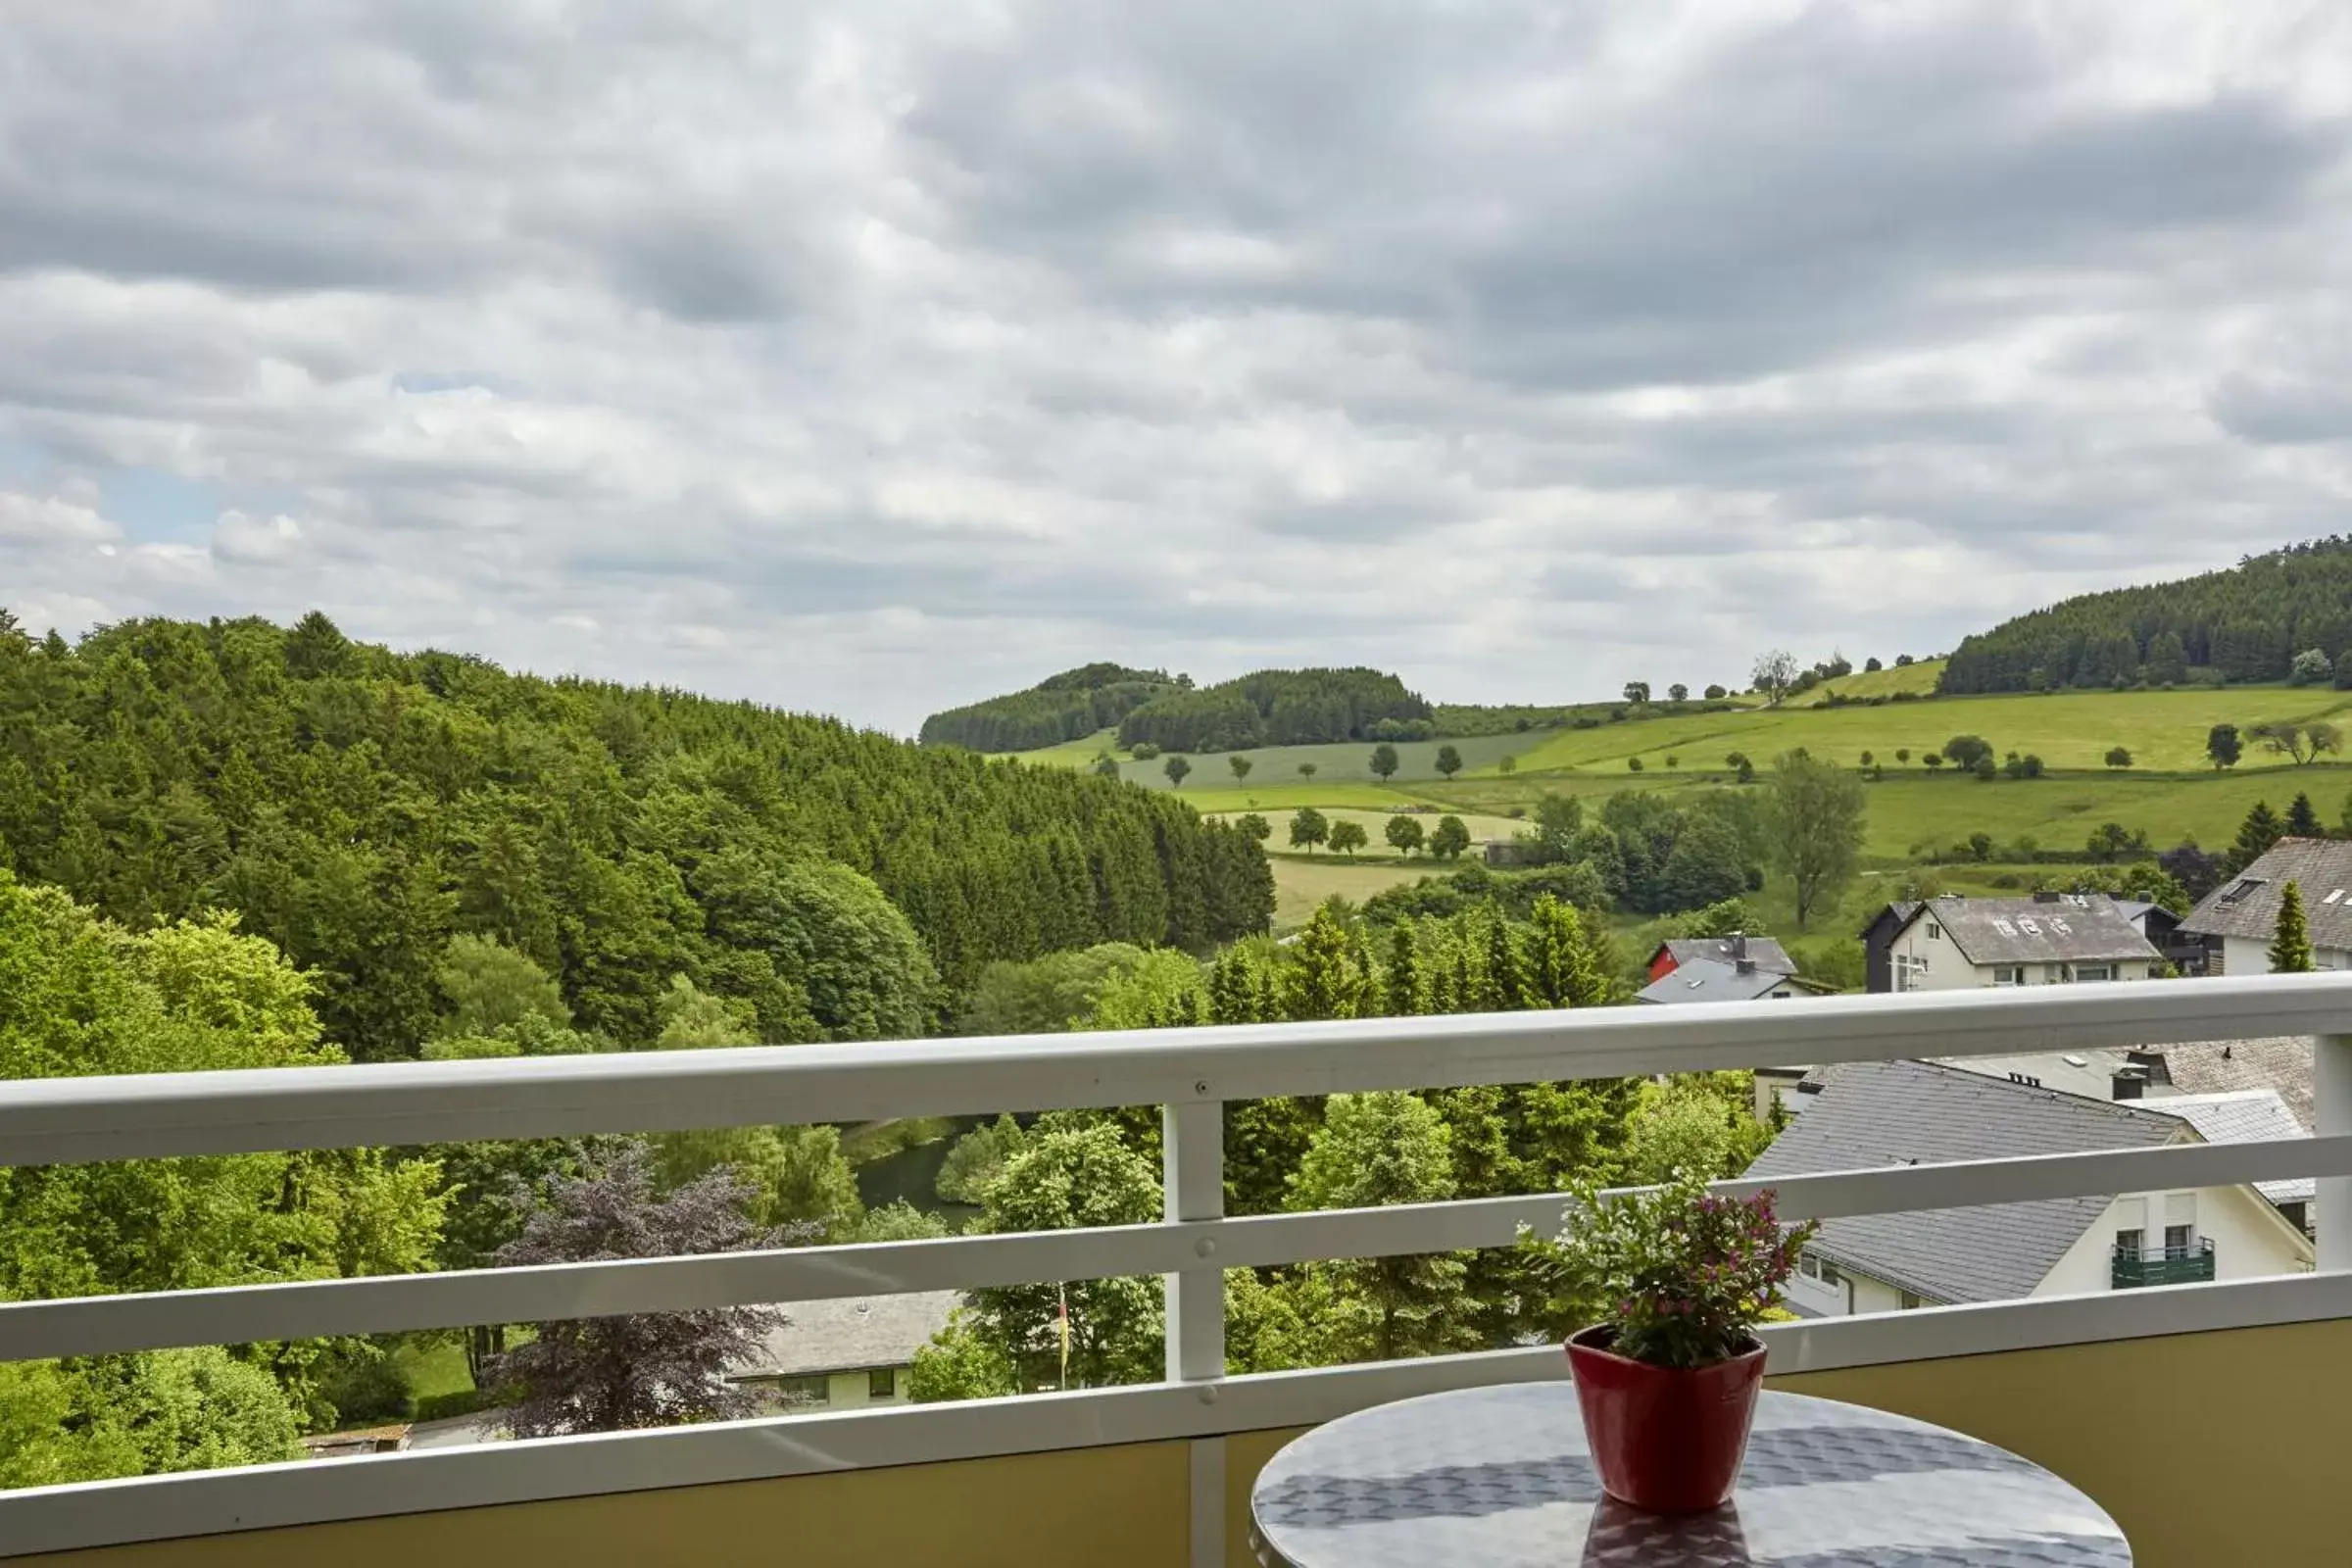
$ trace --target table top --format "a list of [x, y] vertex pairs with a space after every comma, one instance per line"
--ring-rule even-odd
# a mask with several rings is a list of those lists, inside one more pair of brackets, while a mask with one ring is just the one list
[[2005, 1449], [1920, 1421], [1850, 1404], [1771, 1391], [1762, 1395], [1738, 1491], [1731, 1504], [1705, 1515], [1644, 1515], [1605, 1497], [1590, 1459], [1573, 1386], [1563, 1381], [1457, 1391], [1366, 1409], [1323, 1426], [1285, 1446], [1259, 1475], [1252, 1494], [1253, 1544], [1267, 1568], [1648, 1568], [1651, 1564], [1734, 1568], [2131, 1568], [2127, 1540], [2102, 1510], [2066, 1482]]

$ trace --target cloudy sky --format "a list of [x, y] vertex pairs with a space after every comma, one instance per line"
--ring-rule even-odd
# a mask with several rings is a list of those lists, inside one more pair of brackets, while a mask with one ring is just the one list
[[331, 613], [352, 635], [825, 710], [888, 728], [1097, 657], [1223, 676], [1271, 662], [1371, 662], [1451, 700], [1568, 700], [1624, 682], [1742, 680], [1757, 649], [1921, 655], [2056, 595], [2189, 571], [2352, 523], [2352, 24], [2330, 4], [1445, 3], [717, 3], [109, 1], [0, 12], [0, 605], [70, 632], [133, 614]]

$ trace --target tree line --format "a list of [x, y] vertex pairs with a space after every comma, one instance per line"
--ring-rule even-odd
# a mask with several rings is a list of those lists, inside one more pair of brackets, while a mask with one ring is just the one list
[[1209, 687], [1166, 693], [1133, 710], [1119, 723], [1119, 745], [1130, 750], [1146, 744], [1166, 752], [1225, 752], [1262, 747], [1373, 739], [1375, 727], [1388, 722], [1405, 726], [1433, 719], [1433, 708], [1393, 674], [1361, 667], [1261, 671]]
[[[1581, 1178], [1649, 1180], [1686, 1167], [1723, 1175], [1745, 1167], [1775, 1130], [1754, 1115], [1750, 1075], [1708, 1072], [1662, 1081], [1600, 1080], [1237, 1102], [1226, 1107], [1227, 1209], [1237, 1215], [1558, 1191]], [[1547, 892], [1516, 918], [1494, 900], [1445, 914], [1371, 921], [1327, 904], [1293, 943], [1243, 942], [1206, 965], [1178, 956], [1066, 956], [986, 971], [965, 1023], [978, 1034], [1019, 1028], [1130, 1028], [1592, 1006], [1628, 1000], [1604, 927]], [[1237, 1373], [1494, 1347], [1529, 1334], [1565, 1333], [1584, 1305], [1557, 1300], [1523, 1255], [1507, 1250], [1228, 1271], [1228, 1360]], [[960, 1398], [1156, 1378], [1163, 1325], [1156, 1279], [1110, 1279], [974, 1291], [946, 1332], [917, 1357], [913, 1385], [917, 1399]], [[942, 1182], [983, 1208], [975, 1230], [1012, 1231], [1149, 1222], [1159, 1215], [1159, 1122], [1155, 1106], [1002, 1118], [965, 1136], [949, 1154]]]
[[1138, 670], [1101, 662], [1056, 674], [1026, 691], [1003, 695], [927, 716], [918, 733], [924, 746], [952, 745], [990, 754], [1037, 750], [1083, 738], [1120, 722], [1133, 710], [1153, 699], [1191, 685], [1189, 677], [1170, 677], [1164, 670]]
[[918, 1033], [985, 963], [1111, 940], [1203, 950], [1267, 926], [1272, 875], [1259, 845], [1166, 796], [1059, 769], [989, 762], [965, 751], [925, 749], [828, 720], [665, 691], [510, 673], [475, 658], [356, 645], [316, 612], [288, 630], [261, 621], [126, 621], [71, 644], [29, 639], [0, 613], [0, 867], [60, 887], [133, 930], [220, 907], [320, 978], [316, 1003], [329, 1038], [363, 1061], [417, 1055], [444, 1006], [435, 976], [454, 936], [479, 936], [526, 957], [552, 979], [584, 1033], [625, 1047], [656, 1040], [677, 977], [743, 1009], [761, 1038], [779, 1041]]
[[2352, 682], [2352, 538], [2330, 537], [2245, 559], [2236, 566], [2167, 583], [2083, 595], [2018, 617], [1963, 640], [1941, 673], [1937, 691], [1952, 694], [2180, 683], [2196, 679], [2232, 682], [2284, 681], [2295, 675], [2298, 657], [2317, 654], [2317, 668], [2307, 659], [2304, 679], [2333, 677], [2340, 687]]

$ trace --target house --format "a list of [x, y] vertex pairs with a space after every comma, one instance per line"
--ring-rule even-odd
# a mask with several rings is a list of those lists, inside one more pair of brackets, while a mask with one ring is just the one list
[[[1785, 1299], [1800, 1314], [1822, 1316], [2137, 1288], [2149, 1284], [2240, 1279], [2311, 1270], [2315, 1251], [2302, 1227], [2252, 1186], [2155, 1191], [1826, 1220], [1805, 1250]], [[2193, 1121], [2155, 1109], [2162, 1102], [2122, 1102], [2068, 1094], [1931, 1061], [1900, 1060], [1840, 1065], [1828, 1070], [1824, 1090], [1747, 1170], [1750, 1178], [1913, 1164], [2162, 1147], [2206, 1141]]]
[[2170, 1045], [2159, 1049], [2172, 1086], [2185, 1093], [2204, 1095], [2261, 1088], [2275, 1093], [2304, 1133], [2314, 1129], [2315, 1069], [2313, 1041], [2307, 1037], [2264, 1037], [2240, 1040]]
[[[2168, 1096], [2150, 1102], [2148, 1107], [2188, 1121], [2209, 1144], [2279, 1141], [2308, 1136], [2277, 1091], [2265, 1088], [2207, 1094]], [[2255, 1186], [2290, 1223], [2309, 1234], [2311, 1209], [2318, 1189], [2315, 1177], [2302, 1176], [2257, 1182]]]
[[1866, 962], [1866, 990], [1872, 993], [1892, 992], [1891, 947], [1894, 938], [1920, 906], [1917, 901], [1898, 901], [1883, 906], [1859, 935], [1864, 944]]
[[1723, 964], [1736, 964], [1743, 959], [1752, 961], [1759, 970], [1794, 975], [1799, 967], [1775, 939], [1737, 933], [1722, 937], [1670, 939], [1660, 944], [1647, 960], [1647, 978], [1651, 983], [1662, 979], [1681, 964], [1692, 958], [1707, 958]]
[[2024, 900], [1984, 900], [1943, 897], [1921, 903], [1897, 927], [1887, 945], [1887, 986], [1899, 992], [2156, 978], [2164, 972], [2165, 959], [2107, 895], [2043, 894]]
[[2236, 875], [2227, 879], [2179, 921], [2179, 935], [2201, 944], [2208, 975], [2270, 973], [2269, 952], [2285, 885], [2299, 884], [2316, 968], [2352, 968], [2352, 842], [2284, 837]]
[[909, 1395], [907, 1374], [917, 1351], [946, 1325], [959, 1298], [952, 1291], [792, 1302], [779, 1307], [787, 1321], [765, 1338], [760, 1355], [729, 1374], [731, 1380], [768, 1392], [786, 1408], [811, 1411], [905, 1403]]
[[1751, 958], [1726, 962], [1695, 956], [1685, 961], [1638, 993], [1636, 1001], [1650, 1004], [1773, 1000], [1824, 993], [1828, 988], [1788, 973], [1764, 968]]

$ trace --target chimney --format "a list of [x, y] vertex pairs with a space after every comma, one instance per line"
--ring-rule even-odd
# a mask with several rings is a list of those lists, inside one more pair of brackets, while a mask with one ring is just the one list
[[1736, 972], [1740, 975], [1751, 976], [1758, 972], [1758, 967], [1755, 960], [1744, 957], [1740, 957], [1735, 960]]
[[2141, 1100], [2146, 1081], [2143, 1070], [2135, 1068], [2125, 1068], [2113, 1074], [2111, 1080], [2111, 1099], [2118, 1102]]
[[1747, 940], [1743, 932], [1734, 932], [1730, 939], [1730, 951], [1736, 962], [1745, 960], [1747, 956]]
[[2054, 904], [2062, 901], [2062, 895], [2055, 891], [2035, 891], [2033, 901], [2038, 904]]

